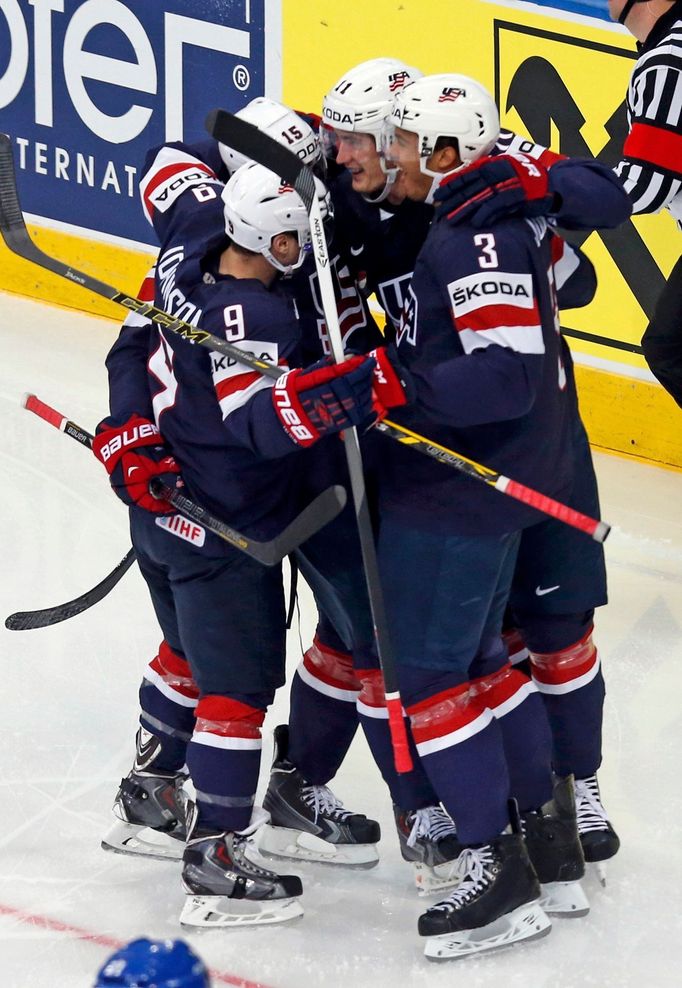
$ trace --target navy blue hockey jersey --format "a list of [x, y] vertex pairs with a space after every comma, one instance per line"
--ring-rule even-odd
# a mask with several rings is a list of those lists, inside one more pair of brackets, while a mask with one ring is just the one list
[[[270, 398], [271, 380], [220, 354], [192, 344], [165, 330], [154, 328], [149, 335], [150, 351], [147, 363], [152, 408], [162, 436], [180, 464], [190, 496], [246, 533], [266, 538], [282, 528], [298, 508], [296, 474], [305, 454], [290, 442], [291, 454], [267, 460], [257, 437], [265, 419], [279, 429]], [[281, 367], [299, 364], [300, 329], [294, 303], [275, 286], [268, 288], [257, 279], [237, 279], [217, 273], [220, 253], [227, 246], [222, 219], [221, 183], [200, 177], [185, 182], [181, 194], [173, 197], [172, 208], [154, 208], [152, 218], [161, 246], [156, 267], [155, 302], [162, 308]]]
[[[417, 262], [397, 337], [399, 358], [415, 380], [417, 400], [391, 417], [429, 438], [551, 496], [562, 497], [572, 478], [570, 423], [574, 411], [563, 364], [550, 234], [545, 220], [500, 222], [490, 233], [434, 222]], [[430, 529], [469, 534], [502, 533], [537, 522], [538, 513], [444, 465], [398, 445], [387, 444], [381, 487], [382, 507]]]

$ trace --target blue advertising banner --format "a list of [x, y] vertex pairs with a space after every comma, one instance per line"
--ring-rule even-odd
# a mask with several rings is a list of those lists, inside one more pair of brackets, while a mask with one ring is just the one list
[[[196, 140], [206, 137], [202, 124], [207, 112], [218, 105], [233, 110], [266, 91], [266, 23], [271, 11], [275, 36], [279, 35], [279, 5], [267, 0], [0, 0], [0, 129], [13, 137], [20, 195], [24, 211], [55, 222], [142, 244], [153, 244], [154, 236], [142, 216], [137, 190], [139, 171], [147, 149], [168, 140]], [[269, 92], [276, 97], [279, 78]]]

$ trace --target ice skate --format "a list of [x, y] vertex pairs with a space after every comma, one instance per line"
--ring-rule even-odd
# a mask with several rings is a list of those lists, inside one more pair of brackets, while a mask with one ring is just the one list
[[247, 851], [253, 852], [250, 839], [257, 824], [240, 833], [228, 832], [204, 832], [197, 825], [196, 807], [192, 807], [189, 838], [184, 852], [182, 876], [187, 898], [180, 917], [181, 925], [193, 929], [207, 929], [267, 925], [283, 922], [303, 916], [303, 910], [297, 898], [303, 893], [299, 876], [277, 874], [262, 867], [251, 857], [247, 857]]
[[464, 848], [457, 839], [455, 825], [451, 818], [440, 805], [430, 806], [413, 811], [403, 810], [394, 805], [394, 813], [402, 857], [414, 865], [415, 879], [418, 894], [422, 896], [449, 888], [458, 883], [461, 877], [458, 868], [458, 858]]
[[580, 917], [589, 913], [589, 903], [580, 883], [585, 871], [584, 859], [577, 829], [572, 777], [556, 781], [552, 800], [536, 811], [530, 811], [522, 815], [522, 824], [529, 856], [542, 887], [541, 906], [550, 915], [559, 915], [563, 917]]
[[505, 947], [522, 940], [534, 939], [547, 935], [551, 929], [551, 922], [539, 904], [541, 890], [521, 835], [516, 833], [505, 833], [488, 844], [464, 849], [460, 857], [459, 869], [462, 880], [448, 898], [427, 910], [419, 919], [418, 930], [420, 935], [428, 938], [424, 952], [430, 960], [449, 960]]
[[184, 777], [180, 775], [147, 773], [131, 771], [121, 782], [113, 807], [115, 822], [100, 843], [103, 849], [126, 854], [133, 854], [154, 858], [179, 860], [182, 856], [186, 837], [186, 796], [183, 789]]
[[379, 861], [376, 844], [380, 838], [379, 823], [347, 810], [328, 787], [308, 784], [299, 771], [288, 760], [288, 727], [284, 725], [276, 728], [274, 734], [274, 759], [268, 788], [262, 804], [271, 815], [270, 824], [263, 827], [258, 840], [259, 851], [265, 855], [277, 858], [295, 859], [361, 868], [371, 868]]
[[606, 885], [606, 861], [618, 853], [620, 841], [608, 818], [601, 800], [597, 777], [594, 775], [586, 778], [575, 780], [575, 798], [578, 830], [586, 862], [594, 864], [601, 884]]

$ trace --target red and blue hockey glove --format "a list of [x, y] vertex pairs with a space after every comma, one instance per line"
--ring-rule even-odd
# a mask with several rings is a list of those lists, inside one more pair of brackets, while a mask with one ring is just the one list
[[364, 423], [372, 414], [372, 386], [375, 361], [367, 356], [355, 356], [340, 364], [330, 364], [326, 359], [306, 368], [292, 370], [284, 374], [276, 381], [272, 391], [272, 400], [280, 424], [290, 439], [299, 446], [310, 447], [322, 437]]
[[434, 197], [437, 217], [454, 225], [469, 224], [476, 228], [491, 226], [501, 219], [512, 216], [533, 217], [551, 214], [556, 205], [556, 196], [550, 189], [548, 169], [538, 161], [523, 155], [500, 155], [482, 158], [456, 173], [441, 184]]
[[123, 426], [111, 426], [105, 421], [100, 424], [92, 446], [94, 454], [107, 470], [111, 485], [118, 497], [129, 506], [136, 505], [156, 514], [167, 514], [175, 510], [169, 502], [155, 498], [149, 491], [149, 483], [154, 478], [158, 478], [171, 488], [181, 487], [180, 468], [163, 444], [155, 423], [134, 414]]
[[405, 368], [400, 364], [395, 346], [391, 344], [373, 350], [368, 354], [377, 362], [374, 370], [373, 383], [374, 411], [379, 419], [385, 418], [388, 409], [408, 404], [414, 399], [414, 387], [411, 377]]

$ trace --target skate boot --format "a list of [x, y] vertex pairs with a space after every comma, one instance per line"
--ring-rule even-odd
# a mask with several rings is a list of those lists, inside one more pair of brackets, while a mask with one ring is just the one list
[[451, 887], [459, 882], [458, 860], [464, 846], [457, 840], [455, 825], [452, 819], [440, 805], [430, 806], [413, 811], [402, 810], [394, 804], [394, 812], [403, 860], [414, 863], [415, 883], [419, 895], [425, 895]]
[[183, 857], [182, 878], [187, 897], [180, 919], [181, 925], [193, 929], [207, 929], [275, 924], [303, 916], [303, 910], [298, 900], [303, 891], [299, 876], [277, 874], [259, 865], [246, 851], [253, 853], [251, 837], [262, 821], [256, 823], [240, 833], [204, 831], [197, 824], [196, 807], [192, 806], [190, 813], [190, 831]]
[[578, 917], [589, 913], [589, 903], [579, 881], [584, 875], [584, 859], [577, 829], [572, 777], [556, 780], [552, 799], [537, 811], [530, 811], [522, 814], [522, 824], [529, 856], [542, 887], [541, 906], [550, 915]]
[[264, 808], [270, 813], [271, 821], [261, 831], [258, 847], [262, 854], [278, 858], [296, 859], [362, 868], [372, 868], [378, 861], [376, 844], [380, 838], [379, 823], [347, 810], [328, 787], [308, 784], [302, 775], [288, 759], [288, 726], [280, 725], [274, 731], [274, 756], [269, 785], [263, 801]]
[[153, 762], [161, 747], [161, 742], [153, 735], [140, 727], [136, 739], [136, 756], [132, 771], [122, 780], [114, 802], [113, 811], [116, 820], [100, 844], [103, 849], [155, 858], [181, 859], [186, 838], [186, 795], [183, 789], [185, 775], [153, 771]]
[[609, 820], [601, 801], [597, 777], [595, 774], [587, 778], [575, 780], [575, 798], [578, 830], [586, 862], [595, 864], [601, 884], [606, 885], [606, 867], [605, 862], [616, 854], [620, 846], [620, 841]]
[[128, 854], [134, 854], [154, 858], [181, 859], [186, 838], [185, 819], [186, 796], [182, 788], [185, 777], [166, 774], [153, 775], [131, 771], [121, 782], [113, 807], [113, 813], [117, 819], [101, 842], [102, 849]]
[[424, 952], [430, 960], [447, 960], [504, 947], [518, 941], [542, 937], [551, 931], [551, 923], [539, 903], [541, 890], [521, 834], [506, 832], [488, 844], [465, 848], [460, 857], [460, 882], [447, 899], [430, 908], [419, 917], [418, 930], [420, 935], [428, 938]]

